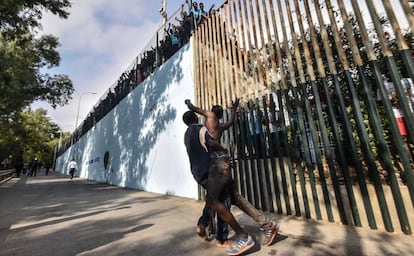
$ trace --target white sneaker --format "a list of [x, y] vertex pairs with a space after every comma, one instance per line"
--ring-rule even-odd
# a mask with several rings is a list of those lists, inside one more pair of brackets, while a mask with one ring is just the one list
[[251, 248], [255, 245], [255, 242], [249, 234], [247, 238], [241, 237], [237, 237], [234, 241], [225, 252], [229, 255], [239, 255], [243, 253]]

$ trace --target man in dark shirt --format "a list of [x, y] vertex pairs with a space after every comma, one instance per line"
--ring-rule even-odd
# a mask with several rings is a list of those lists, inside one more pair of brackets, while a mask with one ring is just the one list
[[[208, 176], [208, 167], [210, 163], [210, 158], [207, 147], [206, 142], [212, 138], [206, 131], [207, 130], [202, 124], [193, 123], [189, 124], [188, 128], [185, 133], [184, 141], [186, 146], [190, 161], [191, 171], [195, 179], [201, 186], [206, 187]], [[183, 119], [193, 118], [197, 118], [193, 112], [188, 111], [184, 115]], [[190, 115], [194, 114], [194, 116]]]
[[[184, 121], [191, 120], [187, 122], [195, 122], [194, 124], [190, 124], [185, 134], [185, 143], [190, 160], [191, 169], [194, 179], [205, 189], [207, 189], [208, 177], [210, 162], [210, 156], [208, 153], [207, 142], [213, 138], [211, 136], [207, 131], [206, 127], [197, 123], [197, 117], [193, 112], [189, 111], [183, 117]], [[228, 231], [228, 225], [218, 216], [217, 221], [216, 247], [226, 247], [232, 243], [232, 241], [227, 239]], [[209, 207], [205, 206], [202, 215], [199, 219], [197, 225], [197, 234], [208, 241], [208, 237], [205, 230], [210, 221], [209, 218], [211, 215], [209, 211]], [[231, 205], [229, 193], [224, 193], [217, 199], [230, 209]], [[219, 149], [223, 149], [220, 145]]]
[[[237, 98], [233, 105], [233, 112], [229, 122], [225, 123], [220, 123], [219, 120], [223, 115], [223, 111], [221, 107], [217, 106], [210, 111], [199, 108], [191, 104], [189, 100], [185, 101], [190, 110], [205, 116], [206, 119], [205, 124], [207, 131], [210, 136], [210, 140], [207, 140], [207, 146], [210, 156], [210, 165], [208, 173], [207, 200], [207, 205], [214, 210], [211, 206], [213, 201], [217, 201], [222, 193], [228, 193], [231, 198], [231, 203], [235, 205], [251, 217], [255, 221], [259, 224], [264, 233], [264, 237], [262, 244], [267, 246], [271, 245], [278, 232], [280, 225], [267, 216], [261, 211], [257, 209], [236, 190], [235, 183], [231, 176], [230, 169], [230, 161], [229, 157], [222, 153], [227, 151], [219, 144], [221, 134], [233, 124], [235, 118], [235, 114], [239, 102]], [[247, 240], [242, 237], [237, 237], [234, 243], [230, 246], [229, 250], [232, 251], [238, 250], [239, 244]], [[197, 123], [198, 121], [197, 117], [195, 117], [193, 122]], [[216, 111], [218, 109], [221, 111]]]
[[[202, 125], [198, 124], [198, 119], [196, 115], [193, 111], [187, 111], [183, 116], [183, 121], [188, 127], [184, 139], [190, 161], [191, 171], [195, 179], [203, 188], [207, 189], [209, 169], [210, 167], [210, 155], [208, 151], [210, 149], [217, 151], [227, 151], [218, 142], [214, 141], [207, 131], [207, 129]], [[231, 226], [236, 234], [236, 241], [228, 248], [227, 253], [231, 255], [238, 255], [248, 250], [253, 247], [255, 243], [251, 236], [246, 233], [241, 227], [227, 207], [217, 199], [209, 204], [210, 209], [216, 212], [219, 217]]]

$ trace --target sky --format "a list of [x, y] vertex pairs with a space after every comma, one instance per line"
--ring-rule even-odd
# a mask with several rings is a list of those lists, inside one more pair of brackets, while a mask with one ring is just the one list
[[[56, 122], [63, 131], [74, 132], [78, 106], [80, 98], [80, 105], [78, 119], [78, 125], [83, 121], [93, 107], [105, 93], [118, 79], [144, 48], [163, 22], [159, 11], [162, 6], [163, 0], [72, 0], [72, 6], [69, 10], [70, 16], [66, 19], [60, 19], [46, 12], [42, 20], [42, 34], [52, 34], [58, 37], [61, 45], [58, 49], [61, 57], [60, 66], [47, 71], [52, 74], [65, 74], [69, 76], [73, 83], [75, 91], [72, 101], [66, 106], [54, 109], [44, 102], [35, 102], [31, 107], [32, 109], [43, 108], [47, 110], [52, 122]], [[185, 0], [167, 0], [167, 13], [172, 14], [178, 10]], [[225, 0], [203, 0], [205, 9], [209, 9], [213, 3], [218, 8]]]

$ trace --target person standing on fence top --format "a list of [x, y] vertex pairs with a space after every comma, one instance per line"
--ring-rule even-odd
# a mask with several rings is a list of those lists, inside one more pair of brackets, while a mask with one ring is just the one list
[[190, 6], [190, 4], [188, 0], [186, 0], [187, 5], [189, 6], [190, 12], [189, 11], [191, 18], [192, 16], [192, 29], [195, 29], [197, 25], [198, 25], [201, 18], [201, 12], [198, 6], [198, 3], [195, 1], [192, 2], [192, 6]]
[[[203, 23], [204, 21], [208, 19], [209, 14], [210, 13], [204, 10], [204, 5], [201, 1], [199, 4], [200, 17], [199, 22], [197, 25], [199, 25]], [[213, 6], [214, 8], [214, 5]]]
[[71, 176], [70, 179], [73, 179], [74, 174], [77, 168], [77, 163], [73, 157], [72, 159], [69, 163], [68, 165], [70, 176]]

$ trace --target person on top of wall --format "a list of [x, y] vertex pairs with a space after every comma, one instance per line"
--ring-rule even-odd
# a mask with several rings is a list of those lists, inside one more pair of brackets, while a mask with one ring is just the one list
[[189, 14], [192, 18], [192, 29], [195, 29], [198, 24], [199, 24], [201, 17], [201, 12], [199, 8], [198, 3], [195, 1], [192, 2], [192, 6], [190, 6], [190, 4], [188, 0], [186, 0], [186, 2], [190, 10]]

